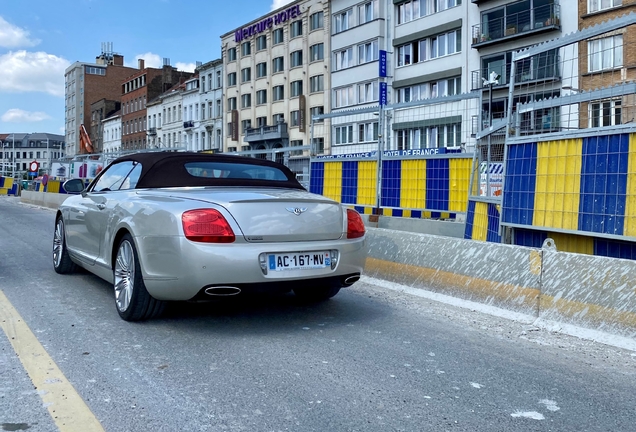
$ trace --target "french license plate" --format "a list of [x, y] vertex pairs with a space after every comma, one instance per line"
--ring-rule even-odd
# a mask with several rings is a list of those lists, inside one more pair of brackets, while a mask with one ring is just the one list
[[304, 269], [316, 269], [325, 268], [331, 265], [330, 253], [327, 251], [319, 251], [315, 252], [288, 253], [280, 254], [268, 254], [268, 267], [270, 271], [280, 271]]

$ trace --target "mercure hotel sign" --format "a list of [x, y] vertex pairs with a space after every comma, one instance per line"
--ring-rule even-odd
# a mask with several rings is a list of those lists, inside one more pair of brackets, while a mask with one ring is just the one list
[[299, 5], [295, 5], [286, 9], [249, 26], [236, 30], [235, 35], [235, 42], [239, 42], [245, 39], [250, 38], [260, 33], [270, 29], [274, 26], [277, 26], [295, 18], [300, 17], [301, 13]]

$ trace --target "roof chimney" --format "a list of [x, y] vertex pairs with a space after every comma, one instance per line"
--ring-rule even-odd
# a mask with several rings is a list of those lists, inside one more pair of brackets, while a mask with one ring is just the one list
[[138, 68], [139, 70], [143, 70], [145, 68], [145, 64], [144, 59], [138, 59]]

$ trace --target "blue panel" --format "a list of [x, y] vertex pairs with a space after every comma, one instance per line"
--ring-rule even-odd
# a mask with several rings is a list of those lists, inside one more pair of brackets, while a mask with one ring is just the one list
[[475, 208], [476, 204], [475, 201], [470, 201], [469, 199], [466, 220], [464, 238], [467, 239], [472, 239], [475, 212]]
[[364, 207], [360, 206], [354, 206], [354, 208], [358, 213], [363, 214], [364, 214]]
[[535, 230], [515, 229], [514, 232], [514, 244], [520, 246], [533, 247], [537, 248], [541, 248], [545, 239], [548, 237], [547, 232]]
[[382, 176], [381, 203], [382, 207], [400, 207], [400, 196], [401, 174], [401, 160], [388, 160], [382, 162]]
[[349, 161], [347, 162], [342, 162], [342, 176], [341, 183], [342, 187], [341, 194], [341, 202], [344, 204], [357, 204], [358, 163], [357, 161]]
[[440, 219], [441, 217], [441, 212], [431, 212], [431, 219]]
[[625, 207], [626, 200], [629, 140], [629, 134], [604, 136], [583, 138], [580, 199], [578, 223], [578, 229], [582, 231], [619, 235], [623, 235]]
[[487, 230], [486, 241], [489, 242], [501, 243], [501, 237], [498, 232], [499, 232], [499, 220], [500, 216], [495, 204], [488, 203], [487, 212], [488, 222]]
[[422, 216], [422, 211], [416, 210], [412, 210], [411, 213], [411, 218], [421, 218]]
[[594, 254], [596, 255], [633, 260], [636, 259], [636, 243], [596, 238], [594, 246]]
[[449, 210], [449, 159], [428, 159], [426, 163], [426, 209], [437, 210]]
[[324, 186], [324, 162], [312, 162], [310, 172], [310, 192], [321, 195], [323, 194]]
[[393, 209], [392, 212], [392, 216], [395, 217], [402, 217], [403, 215], [403, 210], [399, 209]]
[[503, 195], [502, 216], [503, 222], [525, 225], [533, 225], [533, 217], [536, 181], [537, 143], [524, 143], [526, 144], [511, 145], [508, 150], [508, 154], [506, 163], [505, 182]]

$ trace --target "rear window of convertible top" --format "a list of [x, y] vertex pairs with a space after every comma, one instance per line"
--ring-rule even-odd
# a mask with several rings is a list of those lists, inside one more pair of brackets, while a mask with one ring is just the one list
[[194, 177], [207, 178], [240, 179], [251, 179], [275, 181], [288, 181], [288, 179], [282, 171], [274, 167], [258, 165], [234, 163], [214, 162], [189, 162], [184, 165], [188, 173]]

